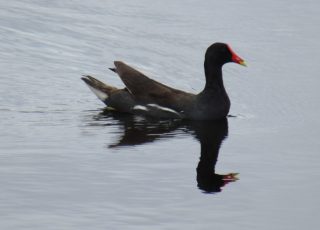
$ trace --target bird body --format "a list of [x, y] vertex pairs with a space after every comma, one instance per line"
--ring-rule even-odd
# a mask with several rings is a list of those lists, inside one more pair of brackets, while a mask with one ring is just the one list
[[221, 43], [215, 43], [208, 48], [206, 54], [204, 68], [205, 66], [206, 84], [204, 90], [198, 94], [194, 94], [175, 89], [149, 78], [139, 71], [120, 61], [114, 61], [115, 68], [109, 68], [120, 76], [120, 78], [126, 87], [121, 89], [108, 85], [90, 76], [86, 76], [82, 78], [89, 87], [96, 95], [100, 99], [110, 108], [114, 109], [120, 112], [145, 115], [155, 117], [200, 120], [209, 120], [218, 119], [227, 116], [230, 108], [230, 101], [223, 84], [222, 73], [222, 65], [228, 62], [235, 62], [244, 65], [244, 61], [235, 54], [228, 45]]

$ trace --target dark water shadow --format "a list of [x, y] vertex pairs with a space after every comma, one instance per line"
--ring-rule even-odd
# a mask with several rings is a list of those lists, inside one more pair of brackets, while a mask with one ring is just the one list
[[237, 177], [238, 173], [220, 174], [216, 173], [215, 168], [218, 158], [221, 145], [228, 135], [228, 122], [227, 118], [215, 121], [195, 121], [173, 120], [161, 120], [149, 118], [133, 116], [134, 115], [105, 111], [93, 117], [95, 121], [97, 121], [111, 118], [116, 121], [122, 132], [116, 143], [109, 145], [108, 148], [120, 148], [146, 144], [162, 139], [171, 138], [180, 135], [182, 131], [188, 135], [192, 135], [195, 139], [199, 141], [201, 146], [200, 159], [197, 168], [197, 185], [200, 190], [207, 193], [211, 193], [220, 192], [223, 186], [224, 186], [230, 182], [234, 182], [239, 179]]

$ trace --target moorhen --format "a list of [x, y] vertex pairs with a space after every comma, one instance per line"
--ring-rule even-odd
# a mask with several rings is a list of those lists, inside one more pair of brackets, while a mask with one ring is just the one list
[[232, 62], [237, 63], [241, 65], [246, 66], [245, 62], [231, 49], [229, 45], [222, 43], [214, 43], [206, 51], [204, 64], [206, 83], [203, 91], [198, 94], [189, 93], [169, 87], [149, 78], [140, 72], [120, 61], [114, 61], [115, 67], [110, 69], [119, 75], [126, 87], [121, 89], [108, 85], [90, 76], [85, 76], [82, 78], [97, 97], [107, 105], [107, 108], [121, 112], [136, 114], [162, 118], [173, 118], [199, 120], [212, 120], [222, 118], [227, 116], [230, 108], [230, 101], [224, 86], [222, 76], [222, 67], [225, 63]]

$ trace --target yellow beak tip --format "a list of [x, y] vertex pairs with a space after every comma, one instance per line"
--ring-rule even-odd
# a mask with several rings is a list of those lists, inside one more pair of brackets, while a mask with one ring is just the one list
[[238, 63], [241, 65], [247, 67], [247, 63], [246, 65], [245, 61], [242, 61]]

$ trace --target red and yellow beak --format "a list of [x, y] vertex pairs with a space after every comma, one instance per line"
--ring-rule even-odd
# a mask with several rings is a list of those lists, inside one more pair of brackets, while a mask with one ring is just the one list
[[228, 47], [232, 55], [231, 59], [232, 61], [233, 62], [241, 65], [246, 67], [247, 66], [244, 60], [237, 55], [231, 48], [229, 45]]

